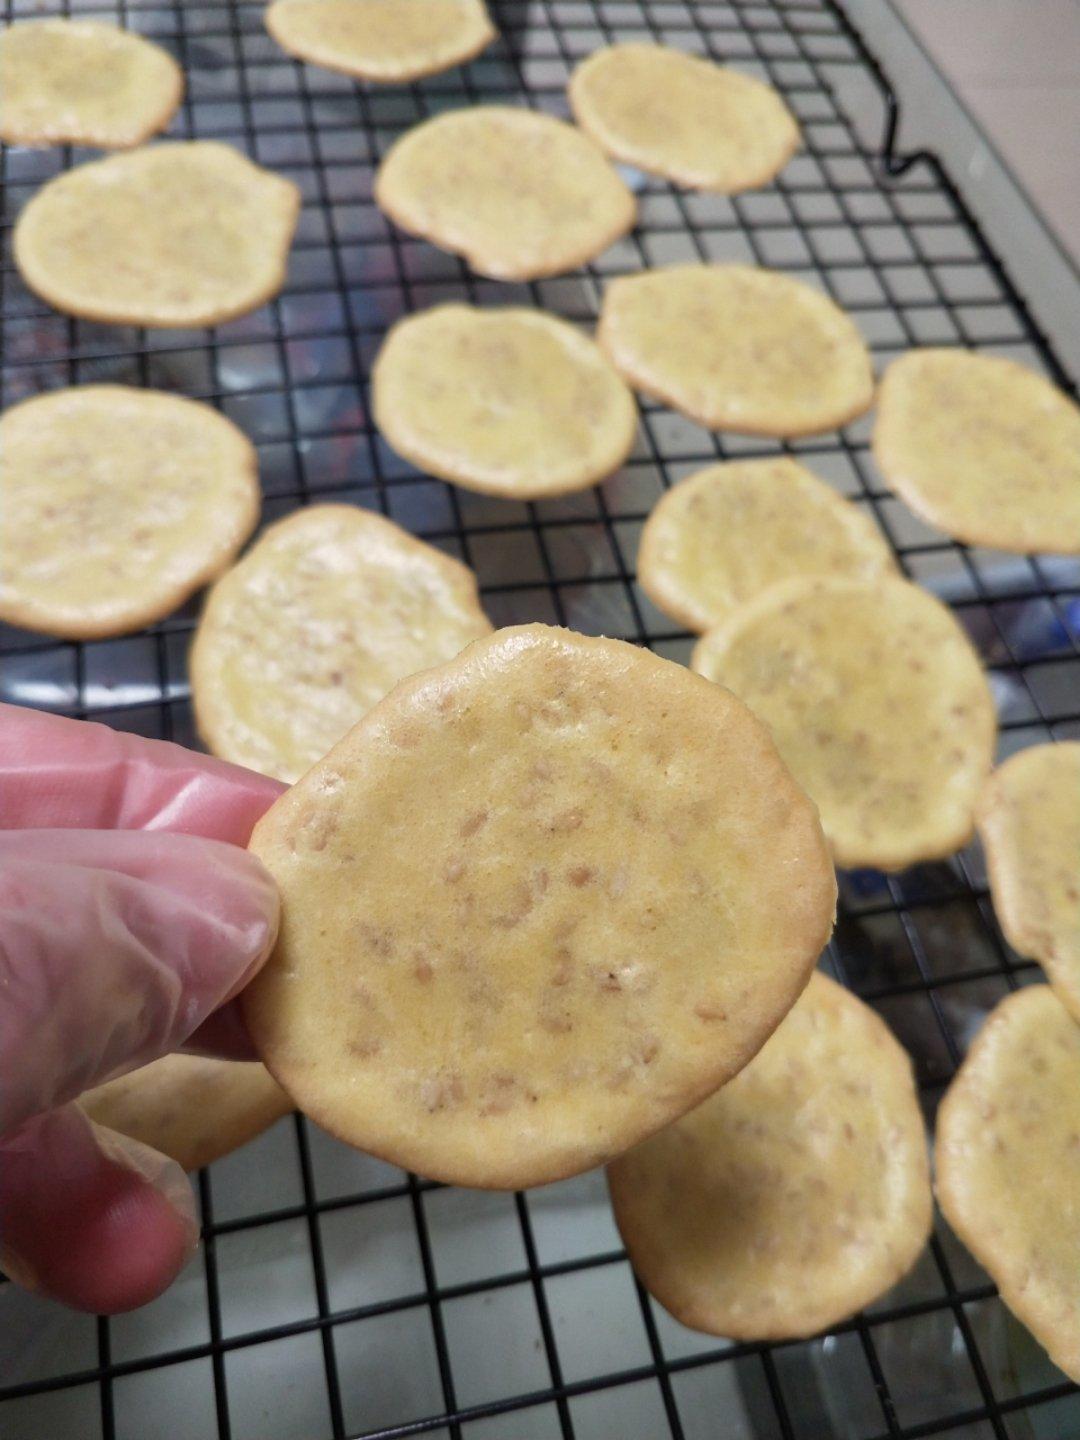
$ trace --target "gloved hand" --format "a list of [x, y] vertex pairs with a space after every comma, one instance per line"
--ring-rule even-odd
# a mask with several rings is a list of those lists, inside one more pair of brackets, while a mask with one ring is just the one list
[[0, 1266], [14, 1280], [80, 1308], [109, 1314], [148, 1302], [168, 1286], [198, 1243], [194, 1201], [187, 1177], [166, 1156], [91, 1123], [71, 1101], [85, 1089], [185, 1045], [207, 1052], [251, 1059], [250, 1044], [233, 998], [266, 959], [277, 932], [278, 902], [275, 886], [259, 862], [242, 848], [255, 821], [283, 788], [279, 783], [165, 743], [144, 740], [99, 726], [0, 704]]

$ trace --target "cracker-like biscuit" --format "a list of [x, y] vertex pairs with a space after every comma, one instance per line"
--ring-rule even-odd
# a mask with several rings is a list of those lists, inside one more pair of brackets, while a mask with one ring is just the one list
[[800, 145], [800, 133], [796, 121], [778, 93], [767, 84], [703, 58], [659, 45], [626, 42], [597, 50], [575, 68], [567, 91], [574, 118], [612, 157], [682, 185], [712, 191], [734, 193], [764, 185], [780, 171]]
[[815, 810], [787, 773], [764, 729], [735, 697], [634, 646], [537, 625], [498, 631], [442, 666], [404, 681], [258, 822], [251, 845], [280, 886], [283, 909], [279, 946], [242, 998], [248, 1025], [261, 1057], [302, 1109], [343, 1140], [429, 1177], [485, 1188], [519, 1188], [568, 1176], [603, 1162], [696, 1104], [749, 1060], [800, 993], [831, 927], [836, 885]]
[[536, 111], [493, 105], [448, 111], [413, 128], [394, 144], [380, 166], [375, 179], [375, 202], [398, 226], [451, 253], [461, 255], [476, 273], [500, 280], [525, 280], [567, 272], [595, 257], [633, 226], [637, 209], [633, 195], [595, 143], [572, 125]]
[[183, 72], [165, 49], [140, 36], [98, 21], [52, 18], [13, 24], [0, 31], [0, 140], [13, 144], [40, 146], [68, 143], [105, 148], [122, 148], [138, 145], [168, 124], [183, 95]]
[[275, 0], [265, 11], [264, 22], [271, 36], [286, 51], [302, 60], [367, 81], [390, 84], [410, 81], [435, 74], [474, 58], [497, 37], [483, 0]]
[[925, 1244], [931, 1226], [932, 1202], [926, 1140], [910, 1060], [883, 1021], [859, 999], [818, 972], [786, 1018], [745, 1069], [701, 1106], [609, 1165], [608, 1176], [615, 1217], [635, 1270], [651, 1294], [684, 1325], [738, 1340], [775, 1340], [811, 1336], [850, 1317], [885, 1293], [911, 1268]]
[[976, 807], [976, 823], [986, 854], [995, 914], [1011, 947], [1042, 964], [1060, 1001], [1080, 1021], [1080, 742], [1037, 745], [1012, 756], [990, 776]]
[[888, 544], [871, 518], [787, 456], [713, 464], [676, 484], [664, 494], [647, 519], [641, 535], [638, 557], [638, 577], [643, 589], [660, 609], [693, 630], [705, 631], [727, 620], [735, 608], [783, 578], [807, 575], [836, 575], [867, 579], [896, 569]]
[[785, 274], [743, 264], [684, 264], [617, 278], [605, 290], [597, 339], [630, 385], [707, 427], [768, 436], [801, 436], [840, 427], [865, 412], [873, 400], [873, 376], [868, 348], [851, 319], [827, 295]]
[[192, 695], [199, 732], [213, 754], [291, 783], [299, 777], [403, 677], [448, 659], [492, 627], [481, 609], [475, 576], [465, 565], [415, 538], [384, 517], [352, 506], [329, 504], [300, 509], [267, 529], [246, 556], [211, 589], [189, 655]]
[[252, 310], [276, 294], [284, 283], [287, 257], [300, 208], [300, 192], [295, 184], [255, 164], [231, 146], [212, 141], [163, 143], [81, 165], [50, 180], [23, 208], [14, 230], [14, 258], [22, 278], [33, 291], [61, 311], [101, 322], [179, 328], [214, 325]]
[[637, 411], [632, 394], [594, 342], [572, 324], [537, 310], [508, 308], [484, 310], [461, 304], [448, 304], [402, 319], [389, 332], [372, 371], [374, 415], [379, 428], [396, 452], [431, 473], [477, 491], [523, 500], [570, 493], [596, 484], [617, 469], [630, 453], [636, 433]]
[[956, 349], [930, 348], [908, 352], [888, 366], [882, 378], [872, 442], [874, 456], [887, 482], [919, 516], [963, 542], [1017, 552], [1080, 553], [1080, 406], [1040, 375], [1008, 359]]
[[69, 639], [89, 639], [131, 632], [170, 613], [230, 562], [256, 525], [260, 503], [256, 452], [241, 430], [209, 406], [173, 394], [116, 386], [83, 386], [42, 394], [10, 408], [0, 419], [0, 617], [9, 623]]
[[1006, 1305], [1024, 1323], [1062, 1371], [1080, 1382], [1080, 1085], [1080, 1028], [1047, 986], [1034, 985], [1010, 994], [995, 1007], [978, 1034], [938, 1110], [935, 1147], [937, 1199], [950, 1225], [994, 1280]]
[[972, 836], [974, 802], [992, 763], [996, 731], [995, 707], [983, 669], [963, 629], [946, 606], [925, 591], [897, 577], [862, 580], [809, 577], [780, 582], [735, 611], [728, 622], [704, 636], [693, 650], [693, 669], [737, 693], [770, 728], [786, 764], [816, 802], [838, 865], [891, 870], [950, 855]]
[[253, 1139], [294, 1107], [288, 1097], [260, 1063], [229, 1061], [175, 1053], [84, 1093], [78, 1103], [94, 1122], [131, 1137], [171, 1157], [187, 1171], [201, 1169]]

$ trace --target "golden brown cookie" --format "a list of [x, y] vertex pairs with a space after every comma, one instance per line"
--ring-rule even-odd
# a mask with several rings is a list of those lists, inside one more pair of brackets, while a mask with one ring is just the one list
[[162, 143], [77, 166], [46, 183], [23, 208], [14, 230], [14, 259], [23, 279], [44, 301], [69, 314], [111, 323], [180, 328], [216, 325], [256, 308], [280, 291], [300, 207], [300, 190], [291, 182], [256, 165], [230, 146], [212, 141]]
[[867, 347], [852, 320], [821, 291], [779, 272], [741, 264], [684, 264], [617, 278], [605, 290], [597, 339], [630, 385], [709, 428], [780, 437], [812, 434], [842, 426], [868, 410], [873, 398], [873, 376]]
[[536, 625], [496, 632], [446, 664], [404, 681], [259, 821], [250, 844], [281, 887], [282, 929], [274, 955], [242, 997], [248, 1026], [261, 1056], [301, 1108], [339, 1138], [402, 1166], [447, 1182], [499, 1189], [545, 1183], [598, 1165], [695, 1105], [748, 1061], [800, 993], [831, 927], [836, 885], [815, 810], [791, 779], [763, 728], [738, 701], [683, 669], [626, 644]]
[[817, 972], [797, 1003], [749, 1066], [702, 1105], [612, 1163], [607, 1170], [615, 1216], [634, 1268], [650, 1293], [684, 1325], [738, 1340], [778, 1340], [813, 1335], [850, 1317], [885, 1293], [910, 1269], [926, 1243], [933, 1213], [925, 1132], [909, 1058], [882, 1020], [851, 993]]
[[1025, 1324], [1054, 1361], [1072, 1380], [1080, 1380], [1080, 1159], [1080, 1029], [1047, 986], [1024, 987], [1001, 1001], [986, 1020], [939, 1108], [936, 1138], [936, 1187], [939, 1204], [951, 1226], [994, 1280], [1006, 1305]]
[[686, 186], [729, 194], [766, 185], [790, 159], [801, 142], [798, 125], [777, 91], [768, 84], [703, 58], [660, 45], [627, 42], [599, 49], [575, 68], [567, 92], [575, 119], [612, 157]]
[[185, 1054], [172, 1054], [84, 1093], [78, 1103], [94, 1122], [131, 1137], [171, 1157], [187, 1171], [201, 1169], [253, 1139], [293, 1108], [291, 1101], [260, 1063], [220, 1060]]
[[52, 18], [15, 23], [0, 31], [0, 139], [10, 144], [41, 146], [68, 143], [105, 148], [122, 148], [139, 145], [168, 124], [183, 95], [183, 72], [165, 50], [141, 36], [99, 21]]
[[976, 823], [987, 859], [994, 910], [1008, 943], [1022, 955], [1041, 962], [1060, 1001], [1080, 1021], [1080, 742], [1037, 745], [1012, 756], [991, 775], [978, 801]]
[[220, 579], [208, 596], [189, 657], [193, 704], [200, 734], [213, 754], [289, 782], [298, 778], [403, 677], [447, 659], [492, 628], [480, 605], [475, 575], [463, 564], [418, 540], [382, 516], [352, 506], [326, 504], [300, 509], [267, 529], [240, 563]]
[[440, 72], [474, 58], [495, 39], [497, 34], [482, 0], [273, 0], [263, 16], [267, 30], [283, 49], [302, 60], [370, 82], [393, 84], [411, 81]]
[[975, 801], [992, 763], [996, 733], [995, 707], [981, 664], [966, 635], [949, 610], [927, 592], [897, 577], [872, 580], [805, 578], [780, 582], [736, 610], [728, 621], [699, 640], [691, 660], [695, 670], [731, 689], [768, 725], [786, 763], [817, 804], [838, 865], [892, 869], [949, 855], [971, 838]]
[[391, 147], [376, 175], [375, 202], [401, 228], [463, 258], [479, 274], [501, 280], [527, 280], [569, 271], [595, 257], [633, 226], [636, 212], [633, 195], [593, 141], [569, 124], [536, 111], [493, 105], [448, 111], [413, 128]]
[[847, 501], [801, 465], [785, 456], [714, 464], [677, 483], [661, 497], [643, 527], [638, 556], [638, 580], [659, 609], [689, 627], [702, 632], [727, 620], [736, 607], [783, 578], [812, 575], [870, 578], [896, 570], [891, 551], [879, 529], [864, 511]]
[[905, 353], [888, 367], [882, 379], [872, 443], [874, 456], [887, 482], [918, 515], [947, 534], [968, 543], [1019, 552], [1080, 553], [1080, 407], [1040, 375], [1010, 360], [956, 349], [931, 348]]
[[372, 371], [374, 416], [380, 431], [397, 452], [428, 472], [471, 489], [508, 498], [531, 499], [577, 491], [598, 483], [619, 468], [630, 452], [636, 434], [637, 412], [633, 396], [594, 342], [570, 323], [537, 310], [509, 308], [485, 310], [449, 303], [402, 319], [389, 332]]
[[87, 639], [128, 633], [165, 616], [229, 564], [256, 524], [260, 503], [256, 452], [239, 429], [209, 406], [167, 393], [116, 386], [83, 386], [46, 393], [10, 408], [0, 419], [0, 617], [12, 624], [70, 639]]

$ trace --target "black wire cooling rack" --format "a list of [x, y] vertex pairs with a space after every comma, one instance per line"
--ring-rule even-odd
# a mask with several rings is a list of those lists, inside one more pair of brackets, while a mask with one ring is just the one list
[[[895, 100], [886, 79], [835, 0], [534, 0], [493, 5], [502, 39], [473, 64], [417, 85], [371, 91], [287, 59], [263, 32], [260, 5], [218, 0], [101, 4], [71, 5], [159, 39], [184, 65], [189, 90], [172, 135], [223, 138], [301, 183], [305, 206], [285, 292], [256, 314], [210, 331], [155, 332], [68, 321], [32, 299], [10, 265], [10, 226], [22, 203], [47, 177], [84, 157], [69, 150], [3, 152], [2, 402], [60, 385], [105, 380], [168, 388], [215, 402], [259, 447], [267, 520], [308, 501], [333, 498], [376, 508], [475, 567], [496, 624], [538, 619], [630, 639], [683, 661], [690, 641], [650, 605], [633, 578], [639, 525], [664, 487], [714, 457], [775, 452], [772, 443], [716, 436], [646, 403], [632, 460], [598, 491], [528, 506], [471, 495], [420, 475], [389, 452], [370, 424], [366, 381], [382, 333], [403, 312], [446, 299], [535, 304], [590, 324], [607, 276], [679, 259], [748, 259], [816, 280], [857, 318], [880, 365], [910, 345], [959, 344], [1014, 355], [1069, 387], [1069, 379], [937, 157], [895, 155]], [[724, 1343], [678, 1327], [636, 1286], [613, 1228], [598, 1174], [517, 1197], [444, 1189], [348, 1151], [296, 1116], [197, 1178], [205, 1234], [201, 1256], [164, 1298], [133, 1316], [95, 1321], [0, 1285], [0, 1435], [6, 1440], [314, 1440], [418, 1434], [498, 1440], [575, 1436], [579, 1440], [809, 1440], [936, 1436], [1038, 1440], [1080, 1435], [1080, 1397], [1003, 1308], [985, 1277], [942, 1225], [914, 1273], [870, 1312], [811, 1342], [771, 1346]], [[801, 120], [806, 146], [771, 188], [734, 198], [687, 194], [637, 176], [639, 228], [584, 271], [523, 287], [481, 282], [454, 259], [392, 230], [370, 200], [373, 166], [399, 132], [445, 106], [497, 100], [566, 113], [564, 86], [574, 62], [604, 42], [652, 37], [732, 63], [777, 85]], [[994, 922], [977, 850], [891, 878], [861, 871], [841, 875], [841, 914], [827, 963], [884, 1015], [915, 1058], [928, 1117], [986, 1009], [1037, 972], [1008, 951]], [[967, 550], [918, 523], [880, 482], [861, 421], [841, 433], [784, 446], [878, 519], [907, 573], [953, 604], [991, 670], [1006, 751], [1049, 737], [1080, 736], [1080, 563]], [[193, 605], [133, 638], [75, 646], [0, 627], [0, 697], [195, 744], [184, 656], [198, 607]], [[862, 145], [830, 82], [853, 66], [878, 85], [889, 126], [881, 154]], [[5, 19], [41, 13], [36, 0], [4, 0]]]

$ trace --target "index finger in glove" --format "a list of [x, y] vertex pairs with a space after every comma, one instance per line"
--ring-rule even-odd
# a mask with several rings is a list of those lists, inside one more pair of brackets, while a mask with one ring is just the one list
[[285, 787], [280, 782], [166, 742], [145, 739], [90, 722], [67, 719], [11, 705], [0, 705], [0, 829], [49, 827], [168, 831], [201, 835], [241, 845], [246, 844], [253, 825]]

